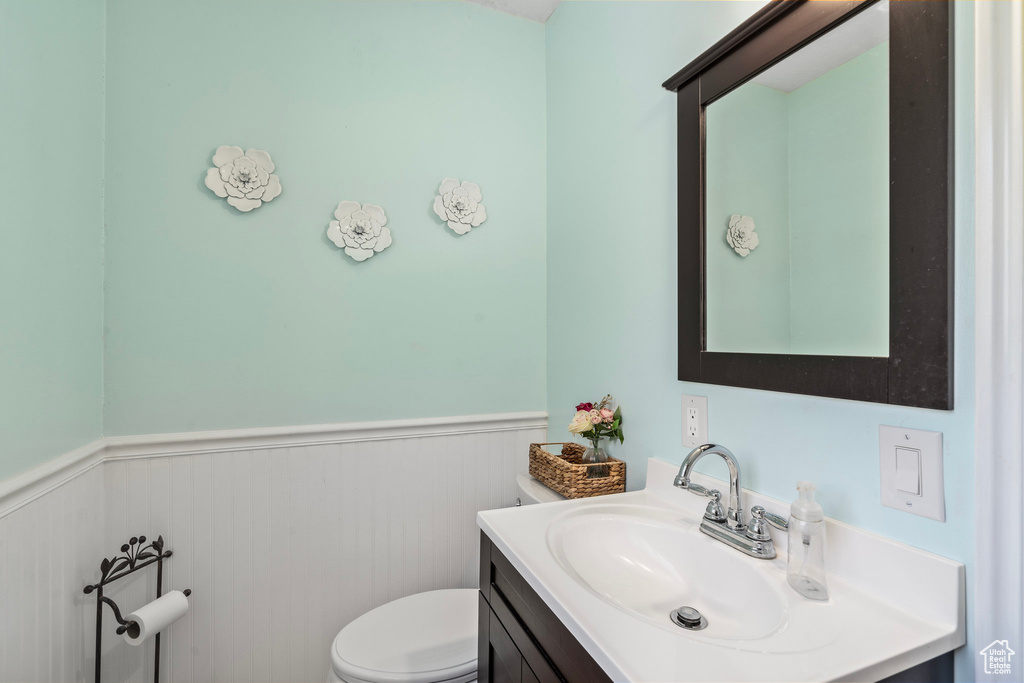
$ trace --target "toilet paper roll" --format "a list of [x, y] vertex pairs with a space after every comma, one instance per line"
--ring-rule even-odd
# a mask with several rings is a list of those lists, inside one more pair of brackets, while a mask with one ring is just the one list
[[152, 636], [158, 633], [186, 614], [188, 610], [188, 601], [185, 595], [179, 591], [171, 591], [156, 600], [145, 605], [126, 617], [129, 626], [124, 634], [124, 639], [129, 645], [138, 646]]

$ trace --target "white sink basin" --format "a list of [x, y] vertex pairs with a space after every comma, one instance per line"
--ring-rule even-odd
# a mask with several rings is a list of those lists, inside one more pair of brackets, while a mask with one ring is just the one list
[[[786, 625], [788, 614], [786, 601], [780, 589], [768, 581], [749, 562], [765, 562], [751, 559], [701, 534], [698, 528], [651, 506], [594, 506], [571, 512], [553, 521], [548, 530], [548, 543], [557, 560], [572, 577], [603, 599], [628, 612], [666, 629], [710, 640], [744, 641], [765, 638]], [[707, 619], [707, 627], [699, 631], [689, 631], [673, 624], [670, 618], [671, 610], [685, 605], [696, 609]]]
[[[553, 521], [548, 530], [548, 544], [553, 554], [566, 572], [599, 597], [627, 612], [668, 630], [707, 640], [747, 641], [765, 638], [785, 627], [789, 616], [786, 599], [779, 586], [770, 582], [751, 563], [766, 561], [752, 559], [700, 533], [696, 526], [653, 507], [613, 505], [596, 505], [571, 512]], [[671, 610], [685, 605], [697, 609], [707, 620], [706, 629], [690, 631], [671, 623]]]

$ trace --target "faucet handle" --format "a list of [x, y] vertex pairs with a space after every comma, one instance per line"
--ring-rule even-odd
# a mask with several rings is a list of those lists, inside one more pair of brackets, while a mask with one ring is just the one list
[[756, 540], [767, 540], [770, 538], [766, 523], [770, 524], [783, 531], [787, 531], [789, 527], [788, 520], [778, 515], [767, 512], [763, 506], [754, 506], [751, 510], [751, 522], [748, 528], [747, 535], [750, 538]]
[[713, 497], [713, 493], [717, 493], [720, 499], [721, 493], [717, 491], [713, 491], [705, 487], [687, 480], [685, 486], [681, 487], [697, 495], [708, 497]]
[[767, 526], [767, 523], [765, 518], [766, 512], [762, 506], [754, 506], [751, 510], [751, 520], [747, 527], [746, 534], [747, 538], [757, 541], [770, 541], [771, 539]]
[[707, 520], [720, 523], [726, 521], [726, 514], [720, 502], [722, 494], [717, 490], [710, 490], [704, 489], [711, 499], [707, 505], [704, 517]]
[[711, 498], [708, 504], [704, 515], [705, 519], [716, 522], [724, 522], [726, 519], [726, 514], [720, 502], [722, 496], [721, 492], [717, 490], [713, 490], [692, 482], [687, 478], [677, 477], [675, 483], [677, 487], [684, 488], [694, 494]]
[[785, 518], [770, 512], [765, 512], [764, 518], [773, 526], [783, 531], [789, 531], [789, 521]]

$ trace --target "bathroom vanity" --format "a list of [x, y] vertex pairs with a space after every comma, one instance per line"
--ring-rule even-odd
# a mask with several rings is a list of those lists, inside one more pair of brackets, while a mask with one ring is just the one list
[[[480, 683], [583, 681], [926, 681], [952, 680], [952, 650], [965, 644], [964, 565], [828, 519], [829, 601], [808, 601], [788, 587], [785, 574], [786, 536], [773, 531], [778, 552], [776, 559], [751, 558], [698, 531], [705, 507], [700, 499], [672, 486], [676, 467], [652, 458], [645, 490], [596, 498], [482, 512], [477, 517], [481, 528], [479, 670]], [[696, 631], [681, 627], [669, 617], [673, 610], [686, 606], [698, 610], [707, 623]], [[761, 505], [770, 513], [786, 515], [787, 504], [743, 490], [745, 506]], [[693, 481], [710, 488], [723, 488], [722, 482], [694, 473]]]
[[610, 679], [504, 555], [482, 531], [481, 538], [478, 662], [480, 683], [557, 683], [561, 681], [590, 681], [594, 683], [610, 683]]

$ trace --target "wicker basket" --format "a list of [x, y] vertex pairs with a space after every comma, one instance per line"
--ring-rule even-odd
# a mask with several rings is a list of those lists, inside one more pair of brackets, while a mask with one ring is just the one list
[[[582, 464], [582, 458], [585, 448], [579, 444], [554, 442], [530, 444], [529, 459], [529, 473], [551, 489], [570, 499], [581, 498], [620, 493], [625, 490], [625, 462], [610, 457], [606, 463]], [[604, 467], [609, 469], [609, 477], [587, 478], [588, 470], [593, 467]], [[561, 455], [556, 455], [544, 449], [544, 446], [561, 446]]]

